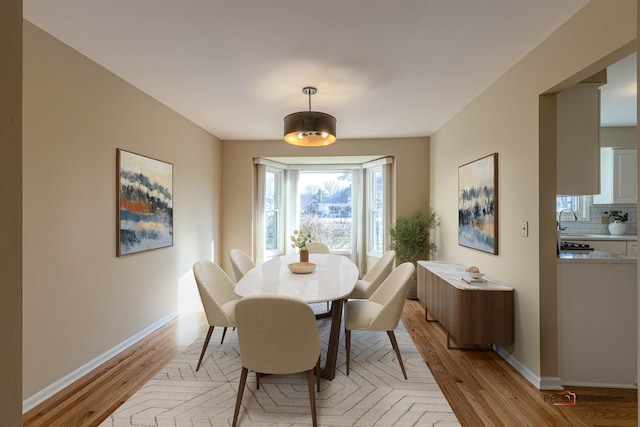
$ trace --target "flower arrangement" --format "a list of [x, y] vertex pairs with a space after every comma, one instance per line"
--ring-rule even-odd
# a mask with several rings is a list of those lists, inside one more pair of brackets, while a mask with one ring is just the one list
[[616, 210], [612, 210], [610, 211], [605, 211], [604, 213], [606, 214], [615, 221], [621, 222], [623, 223], [629, 221], [629, 215], [628, 213]]
[[312, 234], [310, 227], [306, 226], [302, 226], [299, 230], [294, 230], [291, 236], [292, 248], [298, 248], [302, 250], [306, 249], [306, 244], [315, 240], [315, 238]]

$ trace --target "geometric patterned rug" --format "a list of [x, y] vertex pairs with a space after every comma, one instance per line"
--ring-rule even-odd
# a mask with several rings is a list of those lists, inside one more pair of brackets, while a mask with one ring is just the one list
[[[395, 333], [408, 377], [405, 381], [386, 332], [352, 331], [351, 362], [350, 375], [346, 375], [346, 363], [343, 330], [341, 336], [336, 376], [331, 382], [322, 378], [320, 392], [316, 392], [317, 417], [319, 426], [360, 426], [364, 427], [417, 426], [460, 426], [458, 420], [404, 327], [401, 321]], [[223, 345], [219, 344], [222, 328], [216, 328], [199, 372], [195, 369], [204, 338], [204, 334], [183, 352], [177, 356], [105, 421], [100, 425], [112, 427], [147, 426], [170, 427], [231, 426], [241, 367], [236, 333], [229, 327]], [[306, 377], [302, 375], [261, 377], [260, 389], [256, 390], [255, 373], [249, 372], [238, 421], [238, 426], [269, 426], [276, 427], [311, 426], [311, 420]], [[325, 356], [330, 319], [320, 319], [317, 324], [323, 336], [322, 356]]]

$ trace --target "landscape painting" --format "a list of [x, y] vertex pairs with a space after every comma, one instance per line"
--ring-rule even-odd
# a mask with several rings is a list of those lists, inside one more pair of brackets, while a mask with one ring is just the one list
[[173, 164], [167, 163], [117, 148], [117, 256], [125, 255], [173, 245]]
[[459, 220], [458, 237], [459, 245], [498, 255], [498, 196], [497, 187], [498, 155], [495, 153], [458, 167], [458, 210]]

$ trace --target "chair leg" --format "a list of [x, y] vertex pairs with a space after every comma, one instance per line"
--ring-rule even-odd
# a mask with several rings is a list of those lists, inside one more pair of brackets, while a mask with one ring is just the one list
[[196, 371], [198, 371], [201, 365], [202, 360], [203, 358], [210, 339], [214, 329], [214, 326], [210, 326], [205, 339], [201, 353], [197, 366]]
[[346, 356], [346, 374], [349, 375], [350, 361], [350, 347], [351, 335], [351, 331], [345, 328], [345, 336]]
[[256, 389], [259, 390], [260, 388], [260, 373], [258, 372], [256, 372]]
[[237, 421], [242, 399], [244, 388], [245, 388], [248, 371], [248, 369], [243, 366], [242, 368], [236, 402], [232, 427], [234, 427], [237, 425]]
[[307, 371], [306, 370], [308, 385], [310, 402], [312, 418], [312, 423], [314, 427], [317, 427], [316, 407], [316, 403], [314, 387], [314, 378], [313, 369], [311, 369]]
[[223, 344], [224, 339], [227, 331], [227, 327], [224, 327], [222, 337], [220, 344]]
[[320, 368], [320, 359], [319, 357], [316, 365], [314, 369], [315, 369], [315, 373], [317, 384], [317, 391], [320, 392], [320, 375], [321, 377]]
[[405, 379], [407, 379], [405, 368], [403, 364], [402, 358], [400, 354], [399, 348], [395, 337], [394, 331], [387, 331], [387, 333], [390, 339], [392, 346], [395, 351], [403, 374]]

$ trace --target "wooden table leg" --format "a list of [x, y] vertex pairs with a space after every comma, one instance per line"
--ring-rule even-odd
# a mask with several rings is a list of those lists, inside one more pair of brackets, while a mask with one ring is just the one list
[[326, 379], [330, 380], [334, 379], [336, 370], [338, 350], [342, 315], [344, 301], [343, 299], [333, 300], [331, 309], [332, 317], [331, 326], [325, 365], [321, 370], [321, 376]]

